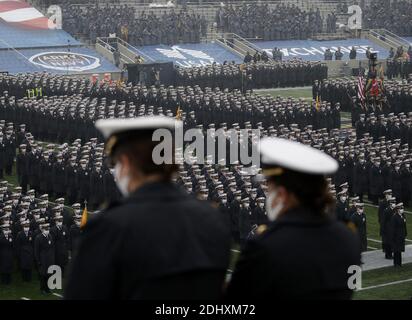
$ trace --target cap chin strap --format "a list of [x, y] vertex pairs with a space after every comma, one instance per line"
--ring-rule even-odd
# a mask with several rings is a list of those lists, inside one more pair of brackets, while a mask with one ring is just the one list
[[282, 168], [278, 167], [274, 168], [263, 169], [263, 171], [262, 171], [265, 176], [279, 176], [283, 174], [284, 172], [284, 170]]

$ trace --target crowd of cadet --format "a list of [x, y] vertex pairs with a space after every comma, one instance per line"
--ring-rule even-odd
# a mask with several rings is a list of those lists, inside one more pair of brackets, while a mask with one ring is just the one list
[[23, 281], [30, 283], [33, 279], [33, 271], [37, 274], [40, 281], [40, 290], [42, 294], [49, 294], [50, 290], [47, 284], [49, 266], [57, 266], [61, 268], [63, 276], [70, 257], [76, 249], [78, 238], [80, 234], [81, 216], [81, 205], [77, 203], [73, 204], [71, 209], [64, 207], [64, 198], [58, 198], [51, 204], [48, 194], [36, 194], [35, 190], [22, 191], [22, 187], [11, 186], [5, 181], [0, 181], [0, 272], [2, 285], [9, 285], [17, 280], [12, 278], [16, 267]]
[[[258, 61], [251, 60], [246, 61], [249, 56], [246, 55], [245, 64], [226, 63], [222, 64], [214, 64], [207, 66], [187, 68], [176, 68], [176, 85], [181, 86], [188, 86], [195, 83], [201, 88], [210, 87], [218, 87], [222, 90], [227, 88], [231, 91], [234, 89], [242, 89], [242, 91], [264, 88], [290, 87], [310, 85], [316, 80], [320, 80], [327, 77], [327, 66], [319, 62], [313, 62], [300, 60], [276, 61], [263, 59]], [[267, 56], [266, 52], [263, 52], [262, 56]]]
[[[262, 136], [276, 136], [301, 142], [322, 150], [338, 160], [340, 169], [330, 180], [330, 192], [338, 199], [336, 208], [330, 207], [339, 220], [353, 222], [357, 228], [364, 250], [366, 250], [366, 217], [363, 212], [363, 201], [366, 194], [375, 204], [386, 192], [387, 188], [392, 188], [392, 193], [397, 202], [396, 210], [391, 210], [393, 217], [397, 212], [402, 218], [397, 229], [391, 226], [385, 233], [385, 249], [390, 258], [392, 251], [399, 266], [399, 254], [405, 242], [406, 235], [405, 218], [400, 209], [410, 201], [412, 175], [409, 150], [398, 141], [386, 144], [383, 138], [379, 143], [374, 143], [372, 138], [366, 133], [358, 140], [354, 130], [350, 130], [343, 135], [341, 131], [335, 129], [328, 133], [326, 129], [313, 130], [310, 125], [301, 130], [293, 123], [290, 127], [281, 124], [278, 128], [262, 129]], [[83, 189], [70, 179], [59, 181], [62, 176], [56, 175], [56, 169], [45, 170], [39, 180], [49, 180], [52, 197], [61, 197], [56, 200], [57, 205], [51, 211], [53, 216], [47, 215], [49, 222], [39, 220], [40, 227], [37, 232], [39, 240], [49, 239], [49, 246], [53, 247], [56, 232], [69, 234], [66, 230], [74, 231], [77, 236], [80, 219], [80, 204], [75, 204], [76, 213], [74, 219], [68, 212], [63, 213], [64, 197], [70, 200], [71, 190], [76, 194], [76, 200], [90, 200], [96, 194], [101, 196], [96, 205], [115, 200], [120, 197], [114, 183], [111, 171], [103, 160], [103, 149], [94, 139], [82, 146], [75, 140], [71, 145], [51, 146], [43, 149], [38, 148], [30, 133], [26, 133], [25, 144], [20, 145], [17, 161], [19, 182], [28, 182], [32, 188], [30, 178], [23, 175], [30, 175], [30, 171], [24, 172], [21, 168], [24, 159], [30, 159], [30, 154], [39, 154], [38, 158], [33, 157], [29, 166], [33, 167], [42, 162], [49, 162], [52, 168], [59, 168], [63, 171], [71, 167], [80, 172], [87, 172], [89, 177], [85, 179], [89, 184]], [[206, 164], [184, 164], [180, 169], [176, 182], [189, 193], [201, 200], [209, 200], [219, 208], [230, 228], [234, 241], [244, 244], [246, 240], [254, 236], [258, 226], [267, 222], [264, 205], [266, 187], [264, 181], [258, 181], [244, 171], [242, 165], [236, 162], [228, 166], [224, 164], [214, 164], [206, 158]], [[39, 195], [40, 220], [45, 216], [48, 196], [43, 194], [44, 190], [34, 189], [27, 191], [30, 196]], [[386, 154], [390, 154], [390, 159], [394, 159], [394, 167], [389, 167], [390, 180], [386, 180], [379, 162]], [[17, 237], [18, 232], [13, 231], [7, 221], [1, 225], [8, 239], [15, 241], [10, 235]], [[63, 262], [59, 263], [63, 268], [67, 262], [70, 238], [59, 239], [65, 244]], [[17, 210], [18, 220], [25, 225], [27, 216]], [[1, 214], [7, 219], [10, 203], [6, 202]], [[113, 189], [107, 190], [103, 171], [111, 181]], [[65, 186], [65, 190], [55, 190], [55, 181]], [[351, 200], [351, 207], [346, 208], [347, 196], [355, 197]], [[37, 218], [35, 210], [32, 217], [27, 218], [35, 224]], [[57, 258], [57, 240], [53, 250], [49, 247], [49, 255], [54, 250]], [[65, 222], [65, 218], [77, 221], [75, 225]], [[10, 279], [10, 271], [4, 277], [6, 284]], [[399, 172], [398, 164], [402, 165], [402, 175], [395, 176]], [[93, 174], [99, 171], [103, 173], [92, 180]], [[47, 231], [49, 227], [52, 231], [50, 237]], [[43, 292], [48, 289], [41, 284]], [[55, 220], [56, 226], [49, 223]], [[37, 261], [35, 255], [36, 247], [33, 261]], [[386, 164], [392, 160], [386, 159]], [[22, 198], [23, 203], [28, 199]], [[27, 268], [23, 273], [27, 275]]]
[[354, 125], [359, 118], [360, 114], [369, 114], [373, 113], [377, 116], [382, 114], [386, 116], [391, 113], [397, 114], [401, 113], [409, 114], [412, 110], [412, 78], [411, 76], [406, 80], [384, 80], [383, 92], [379, 94], [378, 98], [370, 101], [362, 105], [357, 93], [358, 83], [358, 78], [348, 78], [326, 79], [320, 82], [316, 80], [313, 86], [313, 97], [320, 96], [322, 100], [330, 102], [333, 104], [340, 102], [342, 110], [347, 111], [352, 113], [352, 124]]
[[[99, 86], [70, 81], [65, 88], [63, 78], [59, 82], [57, 91], [44, 88], [43, 92], [50, 92], [51, 95], [38, 98], [21, 98], [16, 100], [6, 92], [0, 100], [0, 118], [19, 124], [27, 124], [27, 130], [31, 132], [41, 141], [56, 141], [62, 143], [67, 139], [71, 141], [78, 138], [87, 141], [96, 136], [101, 143], [101, 138], [93, 126], [93, 122], [98, 119], [116, 117], [132, 117], [144, 114], [158, 114], [173, 115], [179, 107], [189, 127], [201, 125], [205, 128], [211, 123], [225, 123], [230, 127], [237, 123], [242, 129], [249, 118], [254, 129], [260, 121], [265, 128], [282, 124], [289, 125], [296, 122], [301, 128], [311, 124], [315, 129], [322, 128], [340, 128], [340, 121], [339, 104], [309, 102], [302, 99], [284, 98], [260, 95], [249, 92], [242, 94], [239, 90], [232, 91], [207, 88], [203, 90], [197, 86], [191, 87], [151, 87], [126, 85], [120, 87], [105, 85]], [[13, 77], [9, 77], [1, 82], [0, 86], [7, 88], [18, 96], [23, 85]], [[52, 96], [53, 93], [60, 96]]]

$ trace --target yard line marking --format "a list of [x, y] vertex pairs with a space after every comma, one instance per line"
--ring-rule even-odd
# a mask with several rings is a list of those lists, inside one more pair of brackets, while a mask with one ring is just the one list
[[230, 273], [233, 273], [233, 270], [229, 269], [226, 270]]
[[367, 246], [367, 248], [374, 250], [378, 250], [379, 249], [371, 246]]
[[63, 298], [63, 296], [57, 293], [52, 293], [53, 295], [58, 297]]
[[21, 300], [32, 300], [26, 297], [21, 297]]
[[378, 285], [372, 286], [367, 287], [356, 290], [356, 291], [360, 291], [372, 289], [388, 286], [398, 284], [409, 282], [411, 282], [412, 280], [412, 278], [404, 280], [403, 280], [391, 282], [390, 283], [386, 283]]
[[[370, 203], [366, 202], [363, 203], [367, 206], [378, 208], [379, 208], [379, 207]], [[405, 213], [412, 215], [412, 212], [410, 211], [408, 211], [404, 210], [404, 214]]]
[[382, 243], [382, 241], [371, 238], [367, 238], [367, 240], [378, 243]]
[[231, 249], [231, 251], [236, 253], [240, 253], [240, 251], [235, 249]]

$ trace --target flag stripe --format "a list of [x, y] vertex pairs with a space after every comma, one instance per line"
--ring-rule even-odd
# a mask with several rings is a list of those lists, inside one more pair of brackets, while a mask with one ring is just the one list
[[48, 26], [49, 21], [48, 18], [44, 17], [40, 17], [42, 18], [33, 19], [21, 22], [13, 22], [8, 24], [13, 25], [17, 27], [21, 27], [31, 29], [49, 29], [49, 24]]
[[0, 12], [4, 12], [18, 9], [25, 8], [30, 8], [30, 6], [28, 3], [19, 1], [0, 1]]
[[21, 8], [23, 9], [18, 9], [0, 13], [0, 18], [6, 21], [7, 22], [20, 22], [34, 19], [44, 17], [42, 13], [40, 13], [37, 9], [33, 8]]
[[359, 73], [358, 82], [358, 98], [363, 106], [365, 102], [365, 97], [364, 92], [365, 88], [364, 87], [364, 80], [362, 75], [360, 74]]
[[3, 21], [12, 26], [25, 28], [32, 29], [44, 29], [53, 28], [53, 24], [49, 25], [48, 18], [46, 17], [39, 11], [28, 3], [23, 1], [9, 1], [11, 0], [3, 1], [0, 0], [0, 21]]

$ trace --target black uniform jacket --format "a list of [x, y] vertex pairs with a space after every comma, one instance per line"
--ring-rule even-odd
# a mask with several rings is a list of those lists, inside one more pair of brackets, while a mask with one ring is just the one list
[[100, 213], [94, 218], [88, 221], [81, 235], [77, 253], [72, 266], [65, 294], [65, 299], [215, 299], [221, 296], [226, 271], [229, 262], [230, 248], [230, 233], [218, 211], [188, 195], [173, 184], [165, 183], [150, 183], [141, 187], [118, 205]]
[[360, 246], [358, 236], [347, 228], [343, 223], [337, 221], [319, 217], [307, 210], [300, 208], [296, 208], [288, 211], [271, 224], [266, 231], [247, 244], [236, 267], [227, 291], [228, 299], [243, 299], [247, 298], [258, 299], [350, 299], [351, 293], [347, 286], [348, 275], [348, 267], [352, 265], [360, 265]]

